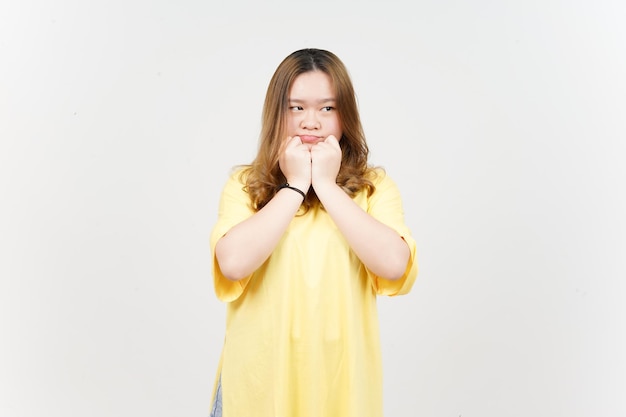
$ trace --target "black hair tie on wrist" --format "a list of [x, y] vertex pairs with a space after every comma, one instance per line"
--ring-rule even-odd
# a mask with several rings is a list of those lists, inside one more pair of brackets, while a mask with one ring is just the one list
[[307, 198], [306, 197], [305, 193], [301, 190], [295, 187], [290, 186], [288, 183], [287, 183], [280, 185], [279, 190], [280, 190], [284, 188], [287, 188], [295, 191], [299, 193], [303, 198], [303, 200]]

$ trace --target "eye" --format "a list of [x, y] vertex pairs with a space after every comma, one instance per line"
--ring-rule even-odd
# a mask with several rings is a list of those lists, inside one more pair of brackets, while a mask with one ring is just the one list
[[328, 112], [334, 110], [334, 107], [330, 106], [326, 106], [322, 108], [321, 111], [326, 112]]
[[293, 111], [302, 111], [303, 109], [303, 107], [301, 106], [291, 106], [289, 109]]

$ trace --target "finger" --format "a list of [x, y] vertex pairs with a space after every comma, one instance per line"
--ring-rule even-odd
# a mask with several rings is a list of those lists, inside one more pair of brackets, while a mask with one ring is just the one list
[[283, 152], [288, 149], [294, 148], [295, 147], [302, 143], [299, 136], [293, 136], [295, 137], [288, 136], [285, 141], [282, 142], [280, 151]]
[[296, 146], [301, 143], [300, 137], [299, 136], [295, 136], [293, 137], [288, 137], [287, 142], [287, 147], [292, 148]]
[[339, 148], [339, 142], [335, 136], [333, 135], [329, 135], [325, 140], [324, 142], [328, 144], [332, 147], [336, 149]]

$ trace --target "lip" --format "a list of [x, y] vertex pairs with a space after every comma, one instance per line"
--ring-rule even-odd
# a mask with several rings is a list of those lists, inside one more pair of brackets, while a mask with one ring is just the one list
[[303, 143], [316, 143], [323, 139], [321, 138], [323, 137], [311, 135], [299, 135], [300, 138]]

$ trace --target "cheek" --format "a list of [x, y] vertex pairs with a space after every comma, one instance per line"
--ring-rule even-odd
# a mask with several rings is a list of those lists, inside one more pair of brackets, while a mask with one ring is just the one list
[[342, 126], [340, 120], [337, 118], [334, 122], [333, 130], [334, 130], [339, 134], [338, 139], [340, 135], [341, 137], [342, 130]]
[[287, 132], [288, 136], [292, 136], [297, 132], [298, 126], [298, 122], [295, 117], [288, 117], [286, 122]]

